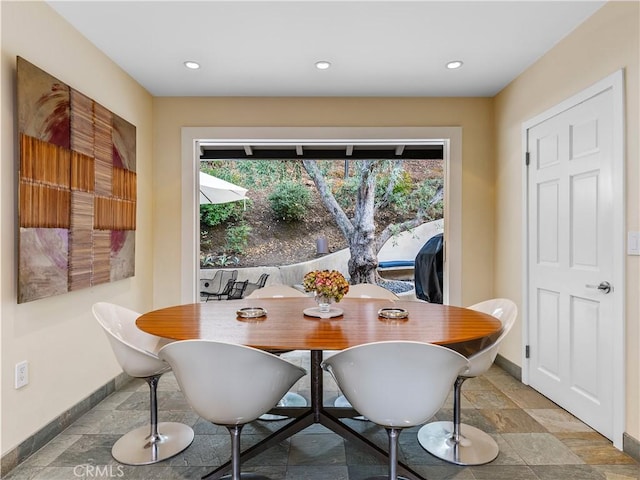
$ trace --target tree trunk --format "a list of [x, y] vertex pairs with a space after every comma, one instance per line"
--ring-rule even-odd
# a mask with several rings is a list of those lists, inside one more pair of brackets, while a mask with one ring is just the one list
[[352, 234], [348, 240], [351, 255], [348, 265], [351, 284], [368, 283], [376, 283], [378, 266], [374, 219], [375, 209], [375, 196], [376, 178], [373, 172], [374, 161], [360, 161], [358, 166], [362, 180], [357, 192]]
[[349, 242], [350, 256], [348, 263], [348, 267], [351, 284], [369, 283], [376, 284], [378, 279], [377, 268], [378, 264], [377, 257], [377, 253], [374, 249], [374, 241], [370, 240], [366, 240], [367, 233], [357, 228]]

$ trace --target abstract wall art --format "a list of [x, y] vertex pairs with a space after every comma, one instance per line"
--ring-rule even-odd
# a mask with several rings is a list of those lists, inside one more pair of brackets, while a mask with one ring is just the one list
[[136, 186], [136, 127], [19, 56], [17, 62], [17, 99], [19, 142], [19, 194], [18, 208], [19, 230], [18, 304], [133, 276], [135, 272]]

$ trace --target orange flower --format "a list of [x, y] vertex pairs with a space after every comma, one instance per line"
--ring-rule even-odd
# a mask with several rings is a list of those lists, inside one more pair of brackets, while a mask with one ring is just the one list
[[307, 273], [303, 279], [303, 285], [306, 292], [314, 292], [318, 295], [332, 298], [338, 303], [349, 290], [349, 285], [344, 276], [338, 270], [316, 270]]

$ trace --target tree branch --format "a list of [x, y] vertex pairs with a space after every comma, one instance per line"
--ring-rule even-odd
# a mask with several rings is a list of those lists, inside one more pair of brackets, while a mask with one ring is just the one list
[[380, 200], [375, 206], [375, 211], [384, 208], [388, 206], [391, 200], [391, 196], [401, 172], [402, 172], [403, 168], [402, 160], [399, 159], [394, 160], [391, 172], [389, 176], [389, 182], [383, 196]]
[[305, 169], [315, 184], [317, 188], [324, 206], [327, 210], [334, 218], [341, 231], [346, 238], [350, 237], [354, 229], [353, 225], [343, 210], [337, 202], [315, 160], [302, 159], [302, 163]]
[[394, 224], [388, 225], [378, 236], [377, 235], [375, 249], [378, 253], [387, 240], [389, 240], [392, 236], [402, 232], [407, 231], [423, 223], [424, 219], [423, 213], [420, 210], [413, 219], [403, 222], [399, 224]]

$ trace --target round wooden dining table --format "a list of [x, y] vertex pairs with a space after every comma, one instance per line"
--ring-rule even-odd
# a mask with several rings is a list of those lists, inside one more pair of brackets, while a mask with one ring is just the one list
[[[400, 340], [417, 341], [443, 345], [467, 355], [479, 350], [498, 336], [502, 327], [501, 322], [493, 316], [465, 308], [416, 301], [352, 298], [343, 298], [341, 302], [332, 305], [333, 314], [342, 313], [331, 319], [305, 315], [303, 311], [316, 306], [312, 297], [290, 298], [260, 298], [188, 304], [160, 309], [143, 314], [136, 321], [137, 327], [148, 333], [174, 340], [205, 339], [244, 345], [269, 351], [309, 350], [311, 355], [311, 404], [307, 407], [276, 407], [270, 412], [293, 418], [290, 422], [261, 441], [242, 452], [242, 459], [246, 460], [315, 423], [319, 423], [347, 439], [358, 444], [386, 462], [388, 453], [338, 419], [359, 415], [351, 408], [324, 406], [321, 364], [324, 350], [339, 350], [371, 342]], [[402, 319], [388, 319], [380, 317], [378, 313], [383, 308], [404, 309], [409, 315]], [[237, 312], [244, 308], [263, 308], [267, 315], [251, 318], [242, 318]], [[398, 473], [412, 480], [424, 480], [421, 476], [404, 464], [399, 464]], [[217, 479], [229, 471], [231, 466], [229, 461], [202, 478]]]

